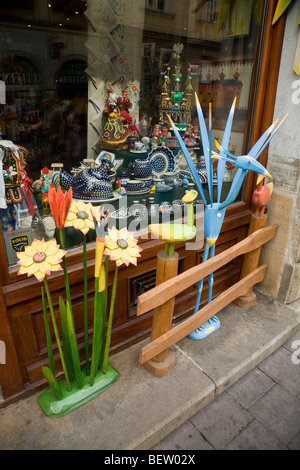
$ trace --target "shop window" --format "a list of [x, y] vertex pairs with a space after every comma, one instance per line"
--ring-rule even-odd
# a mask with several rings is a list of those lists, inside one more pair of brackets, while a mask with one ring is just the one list
[[[167, 122], [167, 114], [171, 116], [184, 138], [206, 190], [206, 178], [194, 96], [197, 92], [206, 119], [210, 103], [213, 116], [212, 138], [221, 141], [229, 110], [236, 96], [236, 108], [229, 149], [235, 156], [247, 152], [256, 80], [264, 2], [250, 1], [213, 1], [149, 0], [145, 2], [130, 0], [104, 0], [100, 2], [76, 0], [27, 2], [13, 0], [1, 8], [0, 77], [5, 89], [5, 97], [1, 91], [0, 122], [2, 137], [1, 148], [1, 226], [10, 267], [16, 263], [15, 249], [35, 237], [50, 237], [55, 235], [47, 200], [47, 185], [59, 181], [64, 191], [72, 185], [74, 198], [97, 205], [108, 204], [111, 212], [110, 224], [131, 224], [146, 211], [149, 222], [153, 213], [172, 213], [187, 189], [193, 187], [193, 179], [181, 150]], [[228, 192], [236, 169], [228, 166], [225, 173], [222, 199]], [[68, 248], [76, 246], [81, 241], [72, 228], [66, 231]], [[93, 242], [95, 235], [92, 230], [88, 239]]]
[[167, 0], [146, 0], [146, 8], [153, 9], [151, 10], [167, 11]]

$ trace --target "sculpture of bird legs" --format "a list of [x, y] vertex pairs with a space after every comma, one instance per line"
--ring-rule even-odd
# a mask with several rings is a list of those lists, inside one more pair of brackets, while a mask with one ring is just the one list
[[[198, 118], [200, 127], [208, 184], [210, 203], [206, 202], [201, 182], [193, 161], [175, 125], [169, 116], [168, 117], [191, 172], [195, 183], [203, 200], [205, 208], [204, 215], [204, 232], [205, 244], [203, 262], [207, 260], [209, 252], [212, 258], [215, 252], [215, 244], [221, 230], [227, 206], [234, 202], [240, 190], [246, 175], [250, 171], [264, 175], [270, 176], [268, 172], [257, 160], [260, 155], [269, 143], [287, 116], [276, 126], [278, 120], [273, 123], [264, 133], [253, 146], [247, 155], [237, 157], [228, 152], [228, 148], [235, 106], [235, 99], [231, 108], [226, 125], [221, 146], [216, 142], [220, 155], [212, 154], [211, 135], [212, 137], [211, 112], [211, 106], [209, 109], [209, 133], [207, 133], [206, 124], [197, 95], [195, 94]], [[225, 201], [220, 201], [223, 180], [226, 161], [230, 161], [234, 166], [238, 168]], [[200, 340], [205, 338], [220, 326], [219, 320], [214, 316], [189, 335], [190, 338]], [[212, 158], [218, 158], [217, 178], [218, 192], [217, 202], [213, 202]], [[194, 313], [198, 312], [203, 286], [203, 279], [198, 283], [198, 291]], [[212, 300], [213, 277], [213, 272], [209, 277], [208, 303]]]

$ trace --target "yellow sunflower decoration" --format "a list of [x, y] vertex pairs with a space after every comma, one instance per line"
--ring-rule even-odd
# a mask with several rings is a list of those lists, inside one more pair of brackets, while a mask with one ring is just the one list
[[34, 275], [39, 282], [43, 281], [45, 275], [50, 275], [51, 271], [58, 271], [62, 269], [59, 263], [62, 262], [62, 258], [68, 252], [61, 250], [55, 239], [50, 240], [48, 241], [35, 239], [30, 246], [26, 246], [24, 252], [17, 253], [19, 260], [17, 264], [21, 266], [18, 274], [27, 274], [28, 276]]
[[95, 218], [99, 221], [99, 212], [95, 210], [91, 203], [85, 203], [82, 201], [72, 201], [70, 209], [65, 222], [65, 227], [73, 227], [78, 230], [80, 230], [85, 236], [89, 230], [95, 228], [93, 216], [94, 213]]
[[140, 257], [140, 252], [142, 249], [137, 244], [137, 240], [133, 238], [132, 233], [127, 230], [127, 228], [123, 228], [120, 230], [118, 230], [114, 227], [111, 229], [108, 228], [108, 235], [105, 236], [105, 249], [104, 254], [109, 256], [110, 260], [115, 261], [117, 268], [124, 263], [127, 267], [131, 263], [137, 266], [137, 257]]

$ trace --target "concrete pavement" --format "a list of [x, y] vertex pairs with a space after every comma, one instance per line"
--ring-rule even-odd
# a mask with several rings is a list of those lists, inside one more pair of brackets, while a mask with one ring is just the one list
[[130, 450], [169, 449], [209, 449], [257, 447], [257, 436], [261, 436], [260, 441], [267, 448], [299, 448], [300, 404], [299, 389], [300, 365], [292, 362], [296, 350], [292, 348], [292, 339], [300, 339], [300, 302], [284, 306], [258, 293], [256, 304], [245, 310], [231, 304], [218, 315], [221, 321], [220, 329], [204, 341], [196, 342], [186, 338], [172, 347], [176, 357], [175, 368], [164, 378], [155, 378], [144, 367], [137, 365], [141, 347], [148, 343], [148, 339], [111, 357], [111, 362], [121, 374], [120, 378], [111, 388], [95, 399], [72, 413], [61, 418], [47, 418], [37, 403], [38, 393], [0, 410], [0, 449], [47, 449], [51, 450], [68, 449]]
[[[156, 451], [167, 450], [292, 450], [300, 450], [300, 330], [294, 336], [258, 365], [204, 408], [193, 416], [168, 436], [151, 449]], [[295, 356], [298, 348], [299, 359]]]

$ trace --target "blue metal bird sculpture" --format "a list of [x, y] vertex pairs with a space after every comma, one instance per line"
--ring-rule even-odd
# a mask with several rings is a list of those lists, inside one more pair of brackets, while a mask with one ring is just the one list
[[[234, 99], [227, 121], [223, 135], [222, 144], [215, 142], [219, 155], [212, 151], [212, 123], [211, 104], [209, 107], [209, 120], [208, 133], [202, 110], [196, 92], [195, 94], [197, 111], [202, 142], [208, 185], [209, 201], [206, 200], [200, 178], [196, 169], [193, 161], [183, 141], [177, 128], [169, 116], [168, 118], [187, 162], [195, 183], [204, 203], [204, 231], [205, 245], [204, 249], [203, 262], [207, 260], [208, 256], [213, 257], [215, 253], [215, 245], [221, 230], [227, 206], [234, 202], [240, 190], [248, 171], [252, 171], [266, 176], [270, 176], [268, 172], [257, 160], [260, 155], [269, 143], [287, 116], [278, 124], [278, 119], [269, 127], [253, 146], [247, 155], [239, 156], [235, 156], [228, 151], [229, 142], [234, 114], [236, 99]], [[195, 340], [201, 340], [205, 338], [215, 331], [220, 327], [220, 320], [214, 316], [190, 334], [188, 337]], [[220, 203], [226, 161], [229, 161], [238, 169], [232, 182], [228, 195], [224, 201]], [[213, 202], [213, 159], [218, 159], [217, 178], [217, 201]], [[198, 312], [203, 286], [203, 278], [198, 285], [198, 291], [194, 313]], [[213, 280], [213, 273], [211, 273], [208, 280], [208, 303], [212, 300]]]

